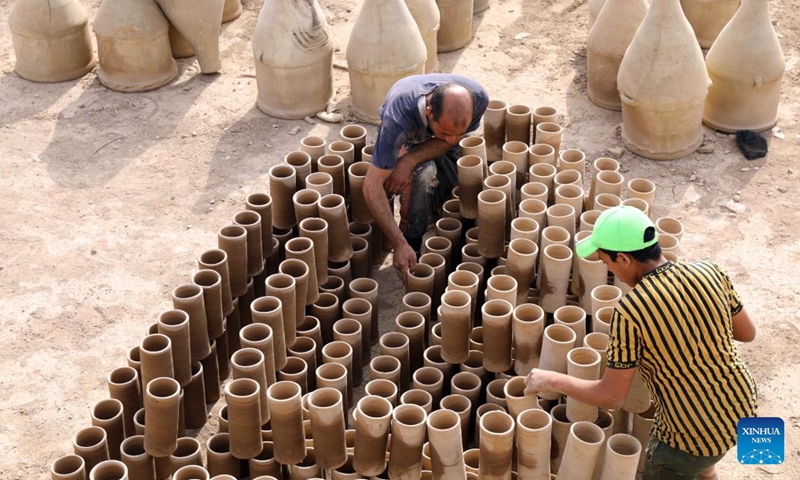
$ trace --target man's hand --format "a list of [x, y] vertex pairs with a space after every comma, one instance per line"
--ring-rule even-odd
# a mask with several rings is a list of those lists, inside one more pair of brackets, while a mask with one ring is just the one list
[[394, 248], [393, 257], [393, 265], [398, 271], [398, 273], [404, 286], [406, 286], [408, 273], [415, 271], [416, 263], [416, 255], [414, 251], [407, 242], [403, 241]]
[[551, 392], [555, 391], [550, 382], [552, 376], [550, 371], [535, 368], [530, 371], [525, 380], [526, 387], [524, 391], [525, 395], [534, 394], [541, 392]]
[[404, 159], [400, 159], [390, 175], [384, 183], [384, 189], [391, 195], [398, 195], [405, 189], [412, 178], [414, 166], [413, 162]]

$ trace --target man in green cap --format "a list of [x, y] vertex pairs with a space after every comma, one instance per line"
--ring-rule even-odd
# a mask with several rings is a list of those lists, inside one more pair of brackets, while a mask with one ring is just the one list
[[662, 255], [655, 226], [644, 213], [634, 207], [622, 206], [606, 210], [598, 217], [591, 235], [576, 244], [576, 253], [583, 258], [596, 253], [617, 278], [632, 287], [615, 308], [610, 323], [610, 342], [607, 351], [607, 368], [602, 379], [593, 381], [579, 379], [555, 372], [533, 369], [526, 379], [526, 392], [556, 391], [580, 401], [608, 409], [621, 409], [637, 371], [641, 374], [654, 400], [655, 416], [650, 442], [646, 447], [643, 480], [715, 478], [714, 465], [736, 444], [737, 424], [741, 418], [754, 416], [756, 409], [756, 386], [745, 364], [737, 353], [734, 341], [749, 342], [755, 338], [755, 329], [727, 275], [714, 264], [706, 261], [679, 263], [668, 261]]

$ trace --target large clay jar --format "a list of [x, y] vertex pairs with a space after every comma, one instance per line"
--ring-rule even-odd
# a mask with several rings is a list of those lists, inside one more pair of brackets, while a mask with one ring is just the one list
[[706, 99], [703, 115], [703, 122], [716, 130], [731, 132], [742, 130], [764, 131], [772, 128], [777, 123], [777, 113], [785, 64], [783, 53], [770, 19], [768, 0], [743, 0], [742, 5], [716, 40], [706, 56], [706, 63], [712, 84]]
[[370, 395], [361, 399], [356, 406], [355, 421], [356, 438], [355, 443], [355, 453], [353, 464], [355, 470], [363, 476], [370, 477], [379, 475], [386, 469], [386, 456], [388, 441], [388, 436], [392, 410], [392, 405], [387, 399]]
[[636, 476], [637, 465], [642, 451], [642, 445], [635, 437], [622, 433], [617, 433], [607, 439], [603, 461], [603, 466], [601, 471], [600, 480], [634, 479]]
[[648, 4], [646, 0], [608, 0], [603, 7], [594, 26], [591, 30], [587, 39], [587, 92], [590, 100], [601, 107], [617, 111], [621, 110], [621, 103], [620, 96], [617, 86], [617, 75], [620, 64], [626, 51], [643, 20], [648, 9]]
[[248, 459], [257, 456], [262, 451], [260, 425], [265, 422], [260, 421], [262, 417], [260, 401], [260, 384], [251, 378], [238, 378], [226, 384], [225, 389], [225, 396], [228, 408], [228, 420], [230, 451], [235, 458]]
[[483, 415], [480, 420], [480, 450], [479, 475], [481, 479], [498, 480], [511, 479], [512, 456], [515, 428], [514, 419], [507, 413], [500, 411], [492, 411]]
[[396, 81], [410, 75], [424, 73], [427, 55], [425, 44], [419, 29], [403, 0], [369, 0], [364, 2], [348, 42], [346, 53], [350, 79], [353, 112], [362, 120], [371, 123], [377, 123], [380, 117], [379, 110], [385, 99], [387, 92]]
[[739, 8], [740, 0], [681, 0], [681, 6], [684, 13], [693, 29], [701, 48], [707, 49], [711, 47], [722, 30], [729, 22]]
[[224, 0], [210, 0], [197, 4], [188, 0], [155, 0], [169, 20], [193, 48], [202, 73], [208, 74], [217, 72], [221, 69], [219, 46]]
[[425, 64], [424, 73], [432, 73], [438, 71], [438, 55], [437, 57], [438, 45], [437, 38], [440, 25], [440, 13], [436, 0], [404, 0], [419, 30], [426, 47], [427, 57]]
[[8, 20], [16, 57], [15, 70], [20, 77], [37, 82], [60, 82], [80, 77], [92, 70], [95, 64], [88, 24], [88, 14], [79, 0], [23, 0], [15, 3]]
[[147, 414], [147, 427], [145, 431], [144, 447], [147, 453], [155, 457], [167, 457], [174, 452], [177, 447], [178, 429], [180, 410], [180, 400], [181, 386], [175, 379], [162, 377], [152, 381], [146, 386], [145, 399], [144, 403]]
[[314, 116], [317, 112], [326, 110], [327, 104], [333, 94], [332, 69], [333, 46], [324, 12], [316, 0], [298, 2], [286, 0], [266, 0], [261, 8], [252, 42], [253, 53], [255, 58], [258, 93], [257, 107], [265, 113], [278, 118], [300, 119], [306, 116]]
[[172, 56], [168, 34], [169, 23], [156, 3], [150, 0], [104, 0], [93, 22], [93, 27], [97, 40], [99, 63], [98, 78], [109, 89], [125, 92], [148, 91], [162, 86], [173, 80], [177, 75], [177, 66]]
[[552, 426], [552, 417], [543, 410], [530, 409], [524, 411], [517, 416], [516, 440], [517, 452], [517, 471], [518, 477], [533, 480], [550, 480], [550, 450]]
[[655, 0], [626, 52], [619, 69], [617, 81], [622, 103], [623, 123], [621, 135], [623, 142], [629, 150], [644, 157], [659, 160], [680, 158], [694, 152], [703, 141], [702, 123], [703, 105], [710, 83], [701, 51], [693, 32], [681, 9], [679, 0]]
[[271, 414], [271, 422], [274, 446], [274, 456], [279, 463], [287, 465], [296, 464], [302, 461], [305, 456], [305, 440], [302, 419], [302, 410], [301, 389], [299, 385], [293, 382], [285, 381], [280, 381], [269, 387], [268, 392], [269, 409]]
[[572, 424], [564, 449], [563, 457], [557, 475], [558, 477], [576, 480], [591, 480], [604, 439], [603, 431], [599, 426], [588, 422], [577, 422]]
[[437, 410], [430, 414], [426, 420], [428, 436], [430, 444], [433, 479], [440, 480], [466, 480], [466, 469], [463, 458], [464, 454], [461, 435], [460, 418], [457, 413], [450, 410]]
[[438, 52], [449, 52], [465, 47], [470, 41], [472, 37], [472, 28], [473, 0], [437, 0], [441, 21], [438, 33], [437, 44]]

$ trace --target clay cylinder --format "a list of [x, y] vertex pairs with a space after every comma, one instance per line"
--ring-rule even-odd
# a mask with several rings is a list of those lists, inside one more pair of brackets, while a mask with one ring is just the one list
[[146, 0], [137, 0], [131, 1], [109, 0], [101, 5], [93, 22], [93, 27], [97, 40], [99, 64], [98, 78], [109, 89], [125, 92], [148, 91], [162, 86], [173, 80], [177, 75], [177, 66], [171, 54], [168, 32], [169, 23], [156, 3]]
[[644, 0], [629, 1], [607, 0], [600, 11], [596, 21], [597, 28], [592, 27], [587, 38], [587, 92], [590, 100], [601, 107], [617, 111], [622, 110], [620, 96], [617, 86], [617, 74], [625, 52], [630, 44], [643, 20], [648, 9], [648, 3]]
[[374, 219], [368, 205], [365, 200], [362, 189], [364, 180], [371, 165], [365, 162], [355, 162], [348, 169], [350, 192], [350, 199], [351, 213], [353, 221], [360, 224], [370, 224]]
[[[220, 275], [217, 271], [209, 269], [202, 269], [192, 275], [192, 283], [201, 287], [203, 291], [203, 301], [206, 314], [208, 334], [210, 338], [216, 339], [223, 334], [223, 324], [224, 318], [222, 300], [222, 279]], [[261, 263], [263, 270], [263, 260]]]
[[305, 442], [302, 422], [301, 399], [301, 391], [300, 386], [292, 382], [280, 381], [268, 387], [268, 398], [273, 436], [275, 460], [283, 464], [296, 464], [302, 461], [305, 456]]
[[506, 142], [515, 141], [519, 141], [525, 144], [527, 149], [527, 145], [530, 144], [532, 112], [530, 107], [523, 105], [511, 105], [507, 107], [506, 116]]
[[506, 413], [501, 411], [491, 411], [482, 416], [480, 422], [481, 433], [480, 438], [480, 450], [479, 473], [481, 479], [507, 479], [511, 478], [512, 455], [515, 427], [514, 419]]
[[313, 245], [314, 267], [318, 285], [324, 284], [328, 279], [327, 265], [328, 255], [328, 237], [327, 239], [328, 226], [326, 221], [320, 218], [308, 218], [301, 221], [299, 225], [299, 236], [310, 239]]
[[361, 119], [370, 123], [377, 123], [379, 119], [379, 110], [391, 86], [397, 81], [409, 75], [424, 73], [427, 54], [425, 43], [411, 14], [402, 0], [388, 0], [384, 1], [364, 3], [351, 33], [346, 50], [347, 63], [349, 68], [353, 112]]
[[341, 155], [335, 154], [326, 154], [318, 159], [318, 168], [320, 172], [327, 173], [332, 177], [332, 183], [333, 193], [341, 196], [345, 196], [345, 175], [346, 177], [344, 159]]
[[169, 20], [192, 47], [197, 57], [201, 72], [205, 74], [215, 73], [220, 70], [221, 66], [219, 50], [219, 39], [221, 28], [224, 0], [216, 0], [212, 2], [208, 2], [199, 7], [183, 0], [156, 0], [159, 6]]
[[353, 466], [357, 472], [364, 476], [375, 476], [381, 474], [386, 467], [386, 457], [389, 428], [391, 419], [392, 407], [388, 400], [375, 396], [366, 396], [359, 401], [356, 407], [355, 418], [355, 426], [356, 434]]
[[425, 366], [415, 371], [412, 376], [412, 383], [413, 389], [425, 390], [431, 397], [433, 408], [438, 408], [441, 399], [443, 395], [444, 381], [444, 375], [441, 370], [434, 367]]
[[433, 410], [433, 398], [429, 392], [421, 389], [414, 388], [402, 394], [400, 398], [400, 405], [411, 404], [420, 406], [429, 415]]
[[502, 147], [505, 142], [506, 128], [506, 113], [508, 106], [506, 102], [499, 100], [490, 100], [483, 117], [484, 129], [484, 138], [486, 142], [486, 151], [487, 159], [491, 161], [499, 160], [502, 155]]
[[80, 77], [92, 70], [95, 64], [88, 24], [88, 15], [82, 4], [75, 0], [62, 0], [50, 2], [22, 1], [16, 2], [8, 18], [16, 60], [15, 69], [20, 77], [37, 82], [60, 82]]
[[[556, 166], [555, 149], [551, 145], [544, 143], [539, 144], [533, 144], [528, 149], [528, 170], [530, 173], [532, 166], [542, 164], [550, 165], [554, 167]], [[530, 175], [530, 181], [534, 181], [534, 176]], [[552, 173], [555, 174], [555, 169]]]
[[308, 375], [309, 367], [305, 360], [295, 356], [291, 356], [287, 358], [287, 363], [284, 368], [278, 371], [276, 375], [278, 381], [290, 381], [297, 384], [301, 387], [301, 393], [305, 395], [309, 390]]
[[343, 127], [339, 132], [339, 136], [341, 140], [352, 144], [354, 153], [354, 162], [356, 163], [361, 161], [361, 154], [362, 150], [366, 145], [366, 137], [367, 131], [363, 126], [356, 124], [351, 124]]
[[506, 265], [506, 274], [513, 277], [517, 282], [518, 287], [516, 300], [515, 304], [520, 304], [526, 302], [528, 290], [532, 282], [535, 269], [535, 263], [538, 252], [538, 246], [533, 241], [525, 239], [515, 239], [510, 242]]
[[[139, 348], [141, 364], [141, 371], [142, 385], [145, 389], [151, 380], [160, 377], [174, 378], [174, 371], [172, 362], [171, 343], [170, 338], [165, 335], [157, 334], [152, 334], [145, 337], [141, 342]], [[185, 381], [188, 383], [188, 377]]]
[[371, 306], [370, 333], [370, 343], [373, 345], [377, 343], [380, 336], [379, 323], [379, 286], [376, 280], [368, 278], [358, 278], [351, 281], [348, 287], [349, 298], [361, 298], [367, 300]]
[[129, 435], [134, 435], [134, 428], [133, 417], [135, 413], [141, 406], [141, 392], [138, 378], [138, 372], [134, 369], [130, 367], [120, 367], [108, 373], [107, 382], [110, 398], [115, 399], [120, 401], [123, 407], [123, 416], [126, 434]]
[[192, 361], [199, 361], [208, 356], [210, 352], [210, 343], [207, 325], [207, 320], [203, 298], [203, 292], [202, 287], [192, 284], [184, 284], [175, 288], [172, 293], [173, 305], [175, 309], [185, 311], [189, 317], [190, 348]]
[[546, 411], [530, 409], [522, 412], [516, 417], [517, 474], [519, 478], [528, 478], [532, 480], [550, 480], [550, 450], [552, 426], [552, 418]]
[[[626, 147], [638, 155], [657, 160], [680, 158], [694, 152], [703, 141], [702, 120], [703, 106], [710, 82], [701, 50], [689, 23], [681, 10], [679, 0], [668, 0], [652, 4], [626, 52], [620, 65], [617, 82], [622, 102], [623, 122], [621, 137]], [[681, 65], [681, 75], [675, 75], [677, 65]]]
[[554, 151], [554, 158], [559, 158], [560, 150], [560, 146], [562, 138], [563, 128], [556, 123], [548, 122], [543, 122], [536, 125], [535, 140], [535, 144], [547, 144], [553, 147]]
[[642, 445], [636, 437], [622, 433], [617, 433], [608, 438], [606, 443], [600, 480], [607, 480], [629, 478], [635, 478], [639, 459], [642, 453]]
[[348, 374], [347, 368], [343, 364], [337, 363], [328, 363], [318, 366], [315, 373], [317, 389], [321, 389], [327, 387], [334, 388], [340, 392], [345, 403], [347, 406], [347, 396]]
[[190, 465], [203, 466], [202, 451], [202, 447], [200, 443], [197, 439], [190, 437], [182, 437], [178, 439], [178, 445], [176, 450], [169, 458], [170, 468], [174, 471], [182, 467]]
[[236, 458], [231, 455], [230, 446], [230, 437], [228, 433], [219, 433], [210, 437], [206, 443], [208, 472], [212, 475], [230, 474], [236, 478], [239, 478], [241, 471], [241, 460]]
[[401, 366], [400, 362], [397, 358], [387, 355], [378, 355], [370, 361], [369, 370], [371, 379], [386, 379], [394, 383], [399, 386], [401, 377]]
[[426, 48], [426, 53], [427, 57], [424, 69], [424, 73], [433, 73], [438, 70], [437, 43], [438, 45], [437, 36], [440, 25], [440, 13], [437, 4], [434, 0], [404, 0], [419, 30]]
[[113, 399], [106, 399], [98, 402], [94, 405], [91, 411], [91, 421], [93, 426], [97, 426], [103, 428], [106, 432], [106, 437], [110, 458], [114, 460], [120, 460], [120, 446], [126, 437], [126, 433], [123, 415], [123, 405], [119, 400]]
[[[567, 326], [554, 324], [545, 328], [540, 359], [539, 368], [543, 370], [548, 370], [563, 373], [567, 373], [567, 354], [574, 346], [576, 337], [575, 332]], [[556, 392], [536, 392], [540, 397], [549, 400], [555, 400], [559, 398], [560, 394]]]
[[514, 370], [519, 375], [526, 375], [539, 364], [540, 351], [539, 347], [543, 333], [545, 316], [542, 308], [534, 304], [523, 304], [516, 307], [513, 312], [512, 317], [514, 336]]
[[351, 243], [353, 250], [353, 256], [350, 261], [352, 273], [354, 279], [364, 279], [371, 276], [371, 262], [368, 242], [364, 238], [353, 236], [351, 239]]
[[[232, 297], [240, 297], [246, 294], [247, 290], [248, 273], [247, 230], [243, 227], [239, 225], [229, 225], [221, 228], [218, 232], [218, 248], [226, 252], [228, 261], [228, 265], [231, 293]], [[192, 335], [196, 333], [191, 329]]]
[[511, 347], [512, 341], [512, 315], [513, 305], [504, 300], [495, 299], [485, 302], [482, 308], [484, 350], [484, 366], [489, 372], [501, 373], [510, 369], [512, 365]]
[[579, 347], [583, 346], [583, 342], [586, 332], [586, 312], [580, 307], [573, 305], [566, 305], [558, 308], [554, 313], [554, 323], [564, 325], [572, 329], [576, 335], [575, 346]]
[[[567, 374], [573, 377], [588, 380], [596, 380], [599, 378], [600, 366], [600, 355], [595, 351], [587, 347], [577, 347], [568, 352], [567, 359]], [[593, 422], [597, 420], [597, 407], [579, 401], [574, 398], [567, 396], [567, 418], [572, 422], [578, 422], [582, 421]]]
[[318, 319], [320, 326], [320, 333], [323, 344], [328, 343], [334, 339], [334, 324], [341, 318], [340, 309], [340, 305], [338, 297], [334, 294], [329, 292], [322, 292], [317, 302], [310, 307], [310, 312], [314, 317]]
[[209, 473], [203, 466], [193, 465], [187, 465], [176, 470], [172, 477], [173, 480], [208, 480], [211, 478]]
[[[482, 171], [485, 171], [488, 164], [487, 157], [486, 142], [484, 138], [476, 136], [468, 136], [459, 141], [460, 152], [462, 157], [471, 155], [478, 156], [481, 160], [483, 168]], [[461, 193], [459, 193], [459, 197], [460, 199]], [[461, 192], [460, 188], [459, 192]]]
[[409, 273], [407, 277], [406, 289], [406, 293], [411, 293], [418, 292], [423, 293], [433, 298], [435, 274], [433, 267], [426, 264], [417, 264], [417, 265], [414, 271]]
[[228, 408], [228, 420], [230, 451], [235, 458], [244, 459], [252, 458], [261, 452], [261, 436], [260, 425], [267, 422], [261, 422], [262, 415], [260, 401], [260, 383], [251, 378], [239, 377], [226, 384], [225, 389], [225, 395]]
[[451, 385], [450, 385], [452, 394], [460, 395], [468, 399], [471, 404], [471, 410], [474, 414], [475, 410], [480, 403], [482, 391], [482, 382], [480, 377], [476, 373], [465, 371], [461, 371], [453, 376], [451, 379]]
[[449, 52], [465, 47], [470, 41], [472, 37], [472, 26], [473, 4], [473, 0], [439, 0], [437, 3], [440, 15], [440, 27], [437, 36], [437, 48], [438, 52]]
[[370, 302], [363, 298], [350, 298], [343, 303], [342, 308], [342, 314], [343, 318], [351, 318], [357, 320], [361, 325], [362, 345], [362, 363], [365, 364], [371, 359], [371, 340], [372, 306]]
[[275, 302], [275, 299], [270, 297], [262, 297], [250, 305], [257, 305], [258, 311], [254, 313], [254, 323], [241, 329], [240, 334], [241, 345], [243, 349], [248, 348], [253, 348], [258, 350], [263, 354], [264, 362], [264, 368], [267, 385], [274, 383], [276, 378], [275, 369], [275, 356], [273, 342], [273, 330], [268, 324], [260, 323], [255, 319], [259, 317], [259, 312], [263, 309], [268, 308], [266, 304], [272, 303], [273, 307], [273, 312], [279, 310], [279, 304]]
[[[266, 323], [272, 328], [274, 337], [273, 342], [275, 354], [275, 370], [281, 370], [285, 364], [285, 350], [295, 342], [297, 318], [296, 314], [297, 302], [296, 281], [292, 276], [284, 273], [278, 273], [269, 276], [266, 281], [266, 287], [267, 295], [279, 300], [280, 318], [278, 318], [275, 302], [270, 301], [264, 305], [269, 309], [264, 312], [268, 314], [261, 322]], [[279, 319], [281, 324], [277, 324]]]
[[[711, 83], [703, 110], [703, 122], [714, 129], [731, 133], [742, 130], [763, 131], [771, 129], [777, 122], [782, 80], [786, 67], [784, 56], [770, 17], [769, 2], [757, 0], [743, 0], [741, 7], [736, 10], [737, 0], [728, 0], [717, 2], [702, 2], [708, 10], [716, 8], [728, 10], [717, 15], [721, 24], [726, 14], [736, 12], [711, 46], [706, 57], [706, 63]], [[707, 19], [706, 24], [713, 24], [713, 19]], [[682, 4], [697, 3], [684, 0]]]
[[[319, 354], [321, 364], [321, 354], [314, 339], [310, 337], [298, 335], [297, 339], [294, 346], [288, 350], [287, 364], [282, 371], [282, 379], [296, 378], [299, 381], [307, 381], [307, 390], [313, 390], [315, 387], [315, 378], [313, 374], [318, 364], [317, 357]], [[303, 364], [291, 360], [291, 356], [303, 361]]]
[[516, 303], [517, 295], [517, 283], [512, 276], [501, 274], [496, 274], [491, 276], [487, 282], [487, 286], [485, 296], [485, 301], [490, 301], [496, 299], [502, 299], [513, 305]]
[[328, 223], [328, 235], [329, 245], [328, 260], [334, 262], [343, 262], [349, 260], [353, 254], [345, 207], [344, 198], [339, 195], [334, 194], [325, 196], [320, 199], [319, 204], [320, 217]]
[[510, 415], [515, 418], [524, 411], [530, 409], [540, 409], [538, 397], [534, 394], [525, 394], [526, 385], [524, 376], [513, 376], [504, 384], [503, 391], [506, 402], [506, 406]]
[[457, 413], [450, 410], [438, 410], [428, 415], [426, 422], [431, 452], [433, 479], [459, 479], [466, 480], [466, 468], [464, 464], [460, 427], [460, 419]]
[[325, 138], [318, 136], [309, 135], [302, 138], [299, 146], [299, 150], [307, 153], [311, 158], [312, 166], [312, 170], [317, 171], [317, 160], [325, 154], [325, 149], [327, 142]]
[[89, 480], [128, 480], [128, 470], [125, 464], [117, 460], [106, 460], [96, 465], [89, 475]]
[[73, 450], [76, 455], [83, 459], [86, 472], [90, 472], [97, 464], [109, 459], [109, 452], [107, 440], [107, 435], [104, 429], [96, 426], [82, 428], [76, 433], [72, 440]]
[[[520, 218], [518, 217], [511, 221], [511, 232], [510, 241], [520, 238], [524, 238], [529, 240], [536, 244], [538, 244], [540, 232], [540, 227], [537, 221], [530, 218]], [[538, 184], [530, 183], [526, 185], [542, 185]], [[546, 197], [546, 188], [544, 191]]]
[[284, 164], [279, 164], [270, 168], [269, 173], [269, 189], [272, 200], [272, 212], [273, 226], [282, 229], [291, 229], [296, 225], [296, 220], [292, 198], [297, 189], [296, 172], [291, 166]]
[[178, 382], [171, 378], [160, 377], [153, 380], [146, 386], [144, 404], [147, 415], [147, 427], [145, 431], [144, 447], [147, 453], [155, 457], [166, 457], [173, 453], [177, 446], [179, 416], [180, 412], [180, 386]]
[[255, 348], [246, 348], [239, 349], [231, 356], [231, 368], [234, 379], [244, 378], [248, 378], [256, 381], [259, 386], [259, 411], [260, 417], [256, 419], [259, 426], [264, 424], [270, 421], [270, 413], [268, 407], [266, 396], [266, 389], [268, 384], [266, 376], [265, 360], [263, 352]]
[[400, 367], [400, 380], [399, 384], [401, 392], [407, 390], [410, 385], [410, 340], [405, 334], [397, 332], [387, 332], [381, 336], [379, 342], [381, 355], [387, 355], [395, 358], [399, 361]]
[[498, 190], [484, 190], [478, 194], [478, 221], [480, 224], [478, 243], [479, 250], [482, 256], [489, 258], [497, 258], [503, 254], [505, 234], [506, 212], [506, 195], [502, 192]]
[[[306, 189], [306, 177], [312, 173], [312, 164], [310, 155], [303, 151], [300, 150], [287, 153], [284, 157], [284, 163], [290, 166], [295, 170], [296, 176], [296, 189], [299, 191]], [[296, 221], [299, 222], [302, 218], [297, 218]]]
[[397, 405], [398, 387], [395, 383], [384, 378], [377, 378], [369, 381], [365, 387], [365, 394], [378, 396], [384, 398], [389, 401], [393, 408]]
[[543, 249], [543, 255], [541, 260], [540, 275], [542, 279], [540, 293], [540, 305], [546, 313], [551, 313], [565, 304], [569, 280], [569, 273], [571, 269], [572, 257], [572, 252], [568, 247], [558, 244], [549, 245]]
[[203, 269], [210, 269], [215, 271], [220, 275], [221, 287], [221, 298], [223, 315], [230, 315], [233, 309], [230, 278], [227, 253], [223, 250], [219, 249], [210, 249], [202, 253], [198, 259], [198, 268]]
[[309, 412], [312, 433], [317, 464], [324, 469], [335, 469], [345, 464], [347, 457], [345, 438], [345, 422], [343, 406], [343, 396], [338, 390], [329, 387], [319, 389], [311, 393], [308, 400]]
[[238, 225], [244, 228], [247, 233], [246, 237], [247, 263], [246, 271], [248, 277], [252, 277], [261, 273], [264, 268], [261, 231], [261, 219], [260, 215], [253, 211], [247, 210], [235, 213], [233, 220], [234, 224]]
[[563, 456], [557, 476], [577, 480], [590, 480], [592, 476], [604, 439], [603, 430], [592, 423], [581, 421], [572, 424], [566, 443]]
[[468, 357], [471, 307], [471, 298], [465, 291], [453, 290], [445, 293], [442, 299], [442, 308], [441, 315], [443, 344], [442, 345], [442, 357], [449, 363], [457, 364], [463, 362]]
[[338, 363], [344, 366], [347, 371], [347, 377], [345, 401], [348, 407], [352, 404], [353, 398], [354, 375], [353, 350], [349, 344], [342, 341], [334, 341], [324, 345], [322, 350], [323, 358], [323, 363]]
[[[153, 480], [157, 479], [154, 458], [147, 453], [144, 449], [144, 436], [140, 435], [133, 435], [125, 439], [122, 443], [120, 449], [121, 460], [126, 466], [128, 470], [128, 474], [130, 479]], [[53, 477], [57, 479], [62, 477]]]
[[[397, 316], [395, 320], [395, 331], [402, 333], [408, 337], [409, 341], [409, 368], [412, 372], [423, 365], [423, 352], [425, 348], [425, 317], [417, 311], [404, 311]], [[404, 305], [412, 300], [406, 297], [414, 294], [408, 294], [403, 298]], [[427, 299], [428, 305], [431, 300]]]
[[[286, 245], [286, 253], [287, 261], [290, 259], [295, 259], [290, 265], [285, 261], [281, 263], [281, 273], [288, 273], [285, 269], [294, 264], [296, 269], [302, 270], [301, 265], [295, 261], [301, 261], [306, 267], [307, 285], [305, 297], [297, 299], [299, 308], [295, 310], [296, 316], [299, 314], [304, 316], [305, 306], [310, 305], [317, 301], [319, 294], [318, 284], [316, 274], [316, 265], [313, 242], [309, 239], [305, 238], [293, 238], [288, 241]], [[298, 318], [296, 324], [302, 323], [302, 318]], [[297, 278], [294, 274], [296, 281], [297, 283]]]
[[[268, 296], [255, 299], [250, 305], [250, 309], [253, 316], [253, 323], [262, 323], [268, 325], [272, 332], [272, 350], [274, 359], [273, 362], [274, 369], [272, 375], [274, 375], [274, 370], [279, 370], [286, 365], [286, 338], [284, 332], [284, 327], [286, 323], [283, 316], [283, 301], [276, 297]], [[281, 288], [293, 288], [294, 282], [292, 278], [287, 276], [276, 277], [272, 283]], [[262, 334], [257, 341], [262, 346], [256, 347], [267, 355], [270, 349], [267, 338]], [[269, 275], [271, 278], [282, 274]], [[242, 342], [242, 347], [246, 346], [246, 342]], [[278, 283], [279, 280], [285, 283]]]
[[[259, 14], [252, 40], [252, 48], [255, 59], [258, 94], [257, 107], [265, 113], [278, 118], [299, 119], [324, 111], [333, 94], [332, 67], [333, 46], [324, 12], [316, 1], [299, 3], [276, 0], [268, 0], [263, 5]], [[297, 32], [301, 32], [302, 40], [298, 40]]]
[[390, 478], [401, 480], [419, 480], [422, 467], [422, 446], [425, 440], [425, 422], [427, 415], [424, 409], [418, 405], [406, 404], [393, 409], [391, 423], [392, 439], [390, 447], [389, 466], [388, 466]]
[[272, 442], [262, 442], [262, 451], [255, 457], [248, 460], [249, 471], [252, 478], [257, 479], [264, 478], [268, 479], [271, 477], [278, 479], [282, 478], [282, 465], [276, 461], [274, 457], [274, 446]]

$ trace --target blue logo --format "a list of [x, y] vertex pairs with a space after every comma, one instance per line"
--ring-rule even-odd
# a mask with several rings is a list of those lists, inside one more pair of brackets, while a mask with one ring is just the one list
[[737, 456], [740, 463], [746, 465], [781, 464], [784, 460], [785, 445], [784, 438], [784, 422], [781, 418], [773, 417], [752, 417], [741, 419], [738, 423], [738, 439]]

